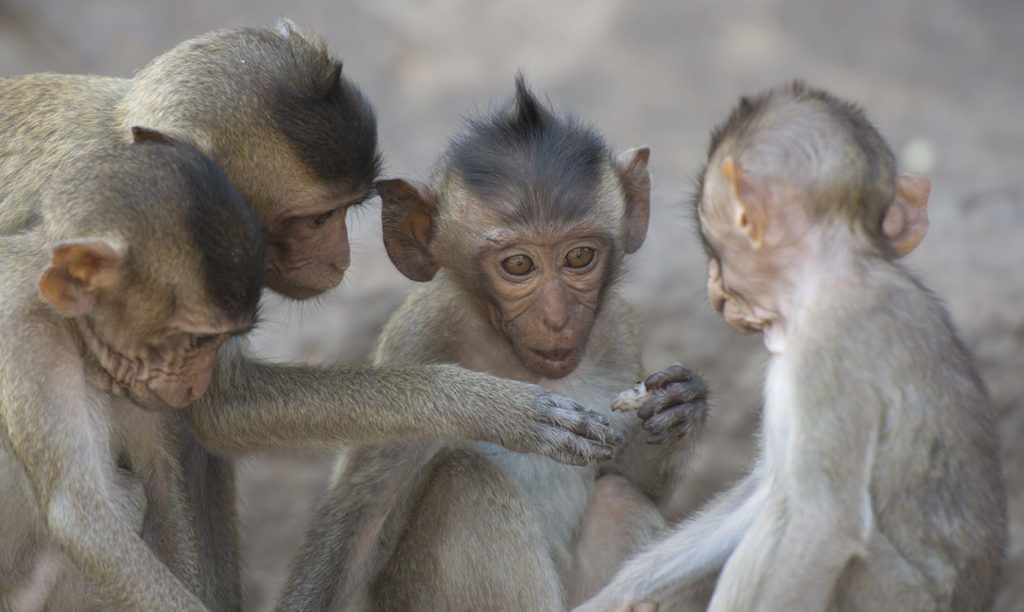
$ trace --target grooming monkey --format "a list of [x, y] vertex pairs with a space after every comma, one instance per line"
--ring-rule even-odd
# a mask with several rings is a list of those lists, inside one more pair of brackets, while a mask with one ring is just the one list
[[615, 157], [599, 135], [573, 117], [559, 117], [541, 105], [518, 76], [514, 101], [487, 117], [474, 120], [450, 144], [429, 187], [396, 179], [379, 182], [386, 250], [393, 262], [408, 278], [418, 281], [384, 329], [376, 351], [376, 363], [409, 364], [449, 362], [542, 386], [606, 414], [628, 437], [613, 461], [584, 467], [561, 466], [545, 458], [513, 453], [487, 443], [430, 442], [357, 448], [346, 453], [313, 519], [279, 604], [282, 609], [490, 609], [539, 610], [560, 609], [593, 593], [612, 576], [619, 563], [665, 525], [658, 506], [667, 500], [683, 467], [692, 431], [704, 422], [707, 408], [704, 382], [679, 365], [647, 378], [655, 392], [640, 414], [612, 414], [609, 407], [614, 393], [631, 385], [642, 372], [637, 325], [630, 308], [616, 288], [625, 255], [640, 249], [647, 231], [649, 211], [648, 149], [633, 149]]
[[174, 439], [177, 434], [177, 412], [196, 400], [208, 388], [218, 347], [231, 335], [243, 333], [253, 325], [261, 289], [266, 252], [258, 220], [218, 168], [197, 150], [147, 130], [137, 130], [138, 144], [111, 143], [56, 171], [40, 194], [41, 228], [0, 239], [0, 354], [0, 542], [0, 609], [20, 611], [42, 609], [201, 610], [198, 547]]
[[[301, 301], [337, 285], [350, 261], [345, 212], [368, 197], [379, 170], [375, 118], [367, 101], [326, 52], [326, 46], [283, 22], [278, 28], [218, 31], [188, 40], [154, 60], [130, 80], [47, 74], [0, 79], [0, 233], [11, 234], [39, 224], [38, 193], [53, 170], [109, 142], [129, 140], [132, 125], [145, 125], [193, 143], [212, 158], [258, 216], [268, 247], [265, 279], [272, 290]], [[317, 447], [423, 438], [482, 439], [576, 464], [610, 456], [617, 437], [604, 419], [538, 387], [442, 364], [412, 367], [341, 366], [326, 368], [262, 363], [247, 356], [245, 338], [229, 339], [220, 350], [213, 378], [205, 396], [185, 410], [178, 446], [197, 523], [202, 577], [213, 608], [234, 610], [241, 605], [232, 456], [252, 449], [276, 447]]]
[[859, 108], [796, 82], [741, 101], [725, 123], [714, 131], [695, 206], [709, 259], [708, 292], [711, 303], [738, 332], [760, 331], [772, 356], [767, 369], [759, 455], [750, 474], [656, 545], [629, 561], [609, 586], [581, 610], [622, 609], [641, 599], [660, 599], [720, 570], [709, 610], [985, 610], [991, 607], [1006, 542], [1006, 501], [991, 405], [985, 388], [940, 302], [894, 259], [912, 250], [925, 234], [929, 182], [921, 176], [896, 173], [893, 154]]

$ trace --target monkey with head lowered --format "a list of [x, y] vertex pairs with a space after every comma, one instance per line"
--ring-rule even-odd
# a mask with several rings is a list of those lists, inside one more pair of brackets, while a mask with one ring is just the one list
[[283, 609], [469, 609], [552, 610], [583, 599], [609, 580], [619, 563], [665, 525], [658, 507], [668, 498], [684, 464], [693, 430], [705, 421], [707, 406], [704, 382], [679, 365], [653, 375], [646, 381], [655, 392], [640, 414], [611, 415], [610, 400], [642, 373], [636, 320], [617, 288], [625, 255], [640, 249], [647, 231], [649, 211], [648, 149], [634, 149], [615, 156], [597, 133], [572, 116], [560, 117], [543, 107], [518, 76], [514, 101], [496, 112], [471, 122], [450, 144], [429, 187], [399, 179], [380, 181], [384, 237], [389, 257], [408, 278], [418, 281], [384, 329], [376, 350], [376, 363], [413, 364], [449, 362], [542, 386], [602, 412], [628, 435], [613, 461], [582, 467], [561, 466], [545, 458], [518, 454], [487, 443], [423, 443], [356, 448], [345, 454], [313, 520], [279, 605]]
[[[284, 22], [276, 29], [222, 30], [187, 40], [151, 62], [131, 79], [45, 74], [0, 79], [0, 235], [31, 229], [40, 222], [39, 194], [53, 170], [110, 142], [130, 141], [132, 125], [145, 125], [196, 145], [218, 165], [257, 215], [268, 246], [266, 278], [269, 288], [297, 301], [313, 297], [338, 284], [350, 261], [345, 212], [370, 195], [380, 167], [374, 112], [357, 87], [341, 73], [341, 64], [328, 56], [325, 44]], [[376, 443], [419, 438], [479, 439], [577, 464], [610, 456], [617, 438], [604, 419], [536, 386], [444, 364], [417, 366], [338, 366], [326, 368], [264, 363], [247, 356], [245, 337], [234, 337], [222, 346], [208, 392], [183, 412], [185, 419], [178, 444], [196, 517], [202, 577], [217, 608], [234, 609], [241, 604], [232, 455], [263, 447], [334, 447], [347, 443]]]
[[153, 131], [137, 130], [138, 144], [111, 143], [58, 170], [39, 196], [43, 225], [31, 232], [0, 238], [0, 413], [0, 542], [0, 610], [112, 608], [127, 610], [200, 610], [197, 543], [177, 452], [171, 442], [177, 435], [175, 412], [194, 402], [209, 386], [218, 347], [229, 337], [247, 331], [255, 321], [266, 255], [258, 220], [216, 166], [192, 146], [169, 141]]
[[922, 176], [896, 173], [892, 152], [858, 107], [796, 81], [740, 102], [724, 124], [714, 131], [696, 199], [696, 211], [709, 259], [708, 292], [711, 303], [738, 332], [760, 331], [771, 356], [766, 375], [759, 455], [750, 474], [656, 545], [629, 561], [600, 595], [581, 608], [588, 610], [621, 609], [641, 599], [660, 599], [719, 571], [709, 610], [985, 610], [991, 608], [1007, 538], [1006, 501], [992, 410], [986, 389], [940, 302], [894, 259], [911, 251], [925, 235], [929, 181]]

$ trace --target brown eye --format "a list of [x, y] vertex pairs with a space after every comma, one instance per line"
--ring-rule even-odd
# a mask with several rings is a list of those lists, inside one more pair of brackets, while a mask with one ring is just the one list
[[574, 268], [582, 268], [588, 265], [593, 259], [595, 252], [593, 248], [587, 247], [577, 247], [571, 250], [570, 250], [565, 259], [567, 266]]
[[532, 271], [534, 267], [532, 260], [527, 256], [523, 255], [514, 255], [503, 260], [501, 264], [504, 270], [511, 275], [520, 276], [524, 275]]

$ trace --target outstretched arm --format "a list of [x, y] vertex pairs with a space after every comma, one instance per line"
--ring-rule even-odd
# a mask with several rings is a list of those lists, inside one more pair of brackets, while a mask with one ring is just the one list
[[621, 443], [621, 435], [610, 428], [607, 419], [568, 400], [551, 394], [535, 385], [508, 380], [446, 364], [415, 366], [372, 366], [366, 365], [321, 367], [267, 363], [245, 357], [237, 345], [223, 347], [212, 383], [204, 397], [187, 409], [186, 416], [197, 437], [215, 452], [236, 453], [259, 448], [283, 447], [292, 448], [332, 447], [344, 444], [370, 444], [427, 438], [444, 439], [468, 438], [493, 442], [515, 451], [539, 453], [564, 463], [580, 465], [613, 456], [613, 447]]
[[730, 559], [718, 581], [709, 610], [828, 610], [836, 582], [851, 558], [867, 549], [873, 517], [869, 487], [876, 452], [881, 407], [873, 400], [871, 386], [864, 383], [856, 393], [857, 376], [843, 376], [827, 370], [827, 365], [837, 361], [815, 360], [816, 367], [801, 373], [785, 408], [794, 412], [801, 434], [787, 441], [787, 459], [778, 463], [777, 483], [785, 503], [774, 503], [760, 515]]
[[576, 612], [590, 612], [629, 609], [629, 605], [645, 600], [657, 600], [686, 587], [707, 575], [721, 568], [735, 548], [771, 493], [760, 466], [731, 489], [711, 502], [693, 518], [686, 521], [666, 538], [633, 558], [623, 566], [609, 585], [596, 596], [578, 608]]

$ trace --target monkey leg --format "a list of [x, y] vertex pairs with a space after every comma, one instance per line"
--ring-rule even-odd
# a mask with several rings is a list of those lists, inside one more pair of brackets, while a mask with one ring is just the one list
[[613, 474], [600, 477], [595, 483], [590, 492], [581, 528], [575, 545], [572, 577], [568, 586], [570, 606], [578, 605], [597, 593], [609, 582], [623, 562], [652, 540], [658, 532], [666, 527], [664, 519], [651, 500], [625, 477]]
[[392, 555], [371, 587], [372, 609], [405, 610], [483, 610], [536, 611], [565, 610], [560, 578], [549, 554], [540, 519], [528, 506], [516, 483], [501, 469], [478, 452], [461, 449], [443, 449], [435, 456]]
[[882, 609], [903, 610], [911, 612], [948, 609], [963, 609], [963, 607], [940, 601], [931, 596], [939, 590], [939, 586], [903, 556], [883, 534], [876, 532], [870, 539], [866, 555], [852, 560], [838, 580], [833, 609], [842, 612], [865, 612]]

